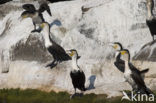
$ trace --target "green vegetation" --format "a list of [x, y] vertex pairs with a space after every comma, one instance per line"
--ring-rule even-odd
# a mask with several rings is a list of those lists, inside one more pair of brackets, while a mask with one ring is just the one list
[[[113, 98], [110, 99], [106, 98], [106, 95], [102, 95], [88, 94], [81, 97], [79, 97], [77, 96], [72, 99], [70, 99], [70, 94], [69, 94], [66, 92], [62, 92], [56, 93], [52, 91], [53, 92], [49, 92], [49, 93], [37, 90], [29, 89], [25, 90], [15, 89], [3, 89], [1, 90], [0, 91], [0, 103], [132, 103], [131, 101], [125, 100], [121, 101], [121, 97], [117, 97]], [[133, 103], [135, 103], [134, 101]]]

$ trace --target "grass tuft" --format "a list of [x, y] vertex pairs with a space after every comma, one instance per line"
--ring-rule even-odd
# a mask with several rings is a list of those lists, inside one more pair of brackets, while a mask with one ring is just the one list
[[[57, 93], [52, 91], [50, 92], [49, 93], [37, 90], [31, 89], [22, 90], [18, 89], [1, 89], [0, 92], [0, 103], [138, 103], [136, 102], [131, 102], [127, 100], [125, 100], [121, 101], [121, 97], [116, 97], [108, 99], [106, 95], [99, 95], [91, 94], [87, 94], [83, 96], [77, 96], [71, 99], [70, 98], [71, 95], [66, 92], [61, 92]], [[145, 102], [140, 102], [143, 103]], [[148, 103], [147, 101], [146, 103]], [[151, 103], [150, 101], [149, 103]]]

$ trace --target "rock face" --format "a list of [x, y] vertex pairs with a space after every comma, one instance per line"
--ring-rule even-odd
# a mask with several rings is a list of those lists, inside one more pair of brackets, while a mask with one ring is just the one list
[[133, 57], [135, 60], [139, 60], [144, 61], [142, 60], [147, 61], [151, 61], [155, 62], [156, 60], [156, 40], [151, 42], [150, 42], [144, 45], [138, 53]]
[[49, 54], [48, 56], [48, 52], [44, 45], [44, 41], [41, 35], [39, 34], [30, 34], [26, 41], [24, 42], [23, 42], [24, 40], [19, 41], [16, 45], [12, 47], [12, 59], [13, 61], [18, 60], [34, 61], [42, 62], [46, 62], [50, 60], [53, 60], [52, 56]]
[[[146, 16], [146, 7], [142, 0], [75, 0], [73, 1], [61, 2], [50, 4], [49, 5], [53, 16], [51, 18], [46, 12], [42, 13], [46, 21], [50, 23], [57, 19], [61, 21], [62, 25], [60, 28], [54, 25], [51, 29], [52, 38], [66, 50], [72, 49], [76, 49], [81, 57], [78, 61], [78, 65], [82, 68], [86, 76], [86, 87], [95, 87], [95, 89], [87, 91], [86, 94], [91, 92], [99, 94], [106, 93], [110, 96], [116, 96], [122, 94], [118, 91], [127, 90], [131, 90], [130, 86], [124, 82], [123, 74], [119, 71], [118, 71], [114, 65], [114, 57], [115, 51], [108, 44], [115, 41], [123, 43], [124, 48], [130, 49], [131, 57], [140, 61], [147, 60], [141, 64], [135, 61], [136, 66], [142, 69], [148, 68], [146, 64], [151, 63], [150, 68], [151, 72], [147, 75], [150, 77], [147, 82], [148, 86], [153, 87], [154, 83], [150, 85], [150, 80], [155, 81], [153, 76], [156, 72], [154, 62], [150, 62], [155, 60], [155, 42], [146, 44], [152, 40], [149, 30], [145, 24]], [[32, 22], [30, 18], [25, 19], [21, 22], [19, 18], [22, 12], [21, 9], [9, 12], [4, 18], [0, 20], [0, 72], [1, 70], [0, 79], [0, 88], [34, 88], [48, 91], [53, 89], [57, 91], [61, 90], [65, 90], [71, 93], [73, 92], [72, 88], [73, 88], [69, 74], [71, 69], [71, 61], [63, 62], [59, 64], [53, 69], [47, 68], [45, 66], [48, 62], [52, 60], [53, 58], [47, 51], [44, 45], [44, 41], [42, 37], [43, 33], [30, 33], [33, 28]], [[22, 3], [17, 3], [18, 7], [21, 7]], [[149, 58], [142, 57], [146, 54]], [[96, 79], [91, 80], [92, 77]]]

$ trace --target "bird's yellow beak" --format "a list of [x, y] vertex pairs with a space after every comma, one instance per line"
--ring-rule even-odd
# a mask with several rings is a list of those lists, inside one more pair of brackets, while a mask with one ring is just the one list
[[115, 44], [113, 47], [115, 49], [117, 49], [118, 45]]
[[126, 51], [120, 51], [121, 55], [123, 55], [127, 53]]
[[39, 26], [43, 29], [45, 25], [43, 24], [45, 23], [43, 23]]
[[20, 20], [21, 21], [29, 16], [26, 15], [24, 15], [19, 18]]
[[72, 57], [74, 55], [74, 51], [73, 50], [70, 54], [69, 52], [69, 56]]
[[27, 15], [23, 15], [22, 18], [24, 19], [28, 17]]

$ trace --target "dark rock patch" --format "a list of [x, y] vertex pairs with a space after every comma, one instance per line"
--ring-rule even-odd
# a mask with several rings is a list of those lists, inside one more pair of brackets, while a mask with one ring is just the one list
[[156, 40], [151, 42], [150, 42], [144, 45], [141, 49], [133, 58], [135, 60], [149, 61], [156, 61]]
[[86, 28], [86, 25], [84, 24], [80, 26], [79, 32], [82, 34], [83, 34], [88, 38], [93, 39], [93, 35], [92, 34], [94, 33], [95, 29], [93, 28]]
[[35, 34], [33, 35], [31, 34], [26, 41], [27, 42], [23, 42], [24, 40], [19, 41], [13, 48], [12, 46], [12, 60], [22, 60], [33, 61], [44, 62], [48, 62], [46, 61], [52, 60], [52, 56], [48, 53], [47, 49], [45, 48], [43, 38], [42, 38], [38, 36], [35, 36], [39, 34]]

